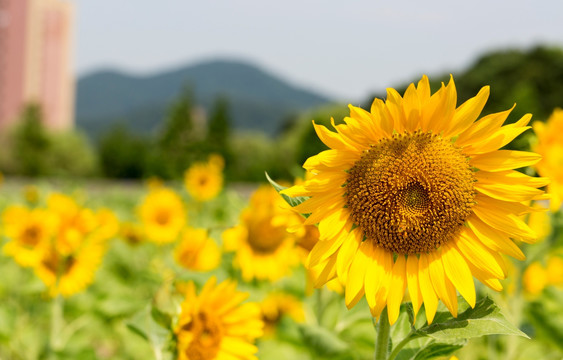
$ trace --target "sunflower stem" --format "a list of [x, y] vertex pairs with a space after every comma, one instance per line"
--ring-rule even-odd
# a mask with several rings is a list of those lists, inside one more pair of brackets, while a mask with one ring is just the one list
[[315, 288], [316, 296], [316, 312], [315, 314], [317, 319], [317, 323], [320, 325], [322, 324], [322, 320], [324, 311], [324, 304], [323, 287], [320, 288], [316, 289]]
[[51, 323], [49, 344], [51, 353], [54, 353], [60, 350], [61, 345], [60, 338], [59, 338], [62, 330], [63, 322], [63, 300], [62, 296], [58, 295], [52, 299], [51, 306]]
[[387, 309], [385, 307], [381, 314], [378, 323], [376, 318], [373, 318], [374, 325], [376, 329], [377, 334], [375, 346], [375, 360], [387, 360], [390, 331], [390, 326], [387, 313]]
[[392, 352], [391, 353], [388, 358], [388, 360], [392, 360], [396, 358], [396, 357], [405, 345], [410, 341], [419, 337], [420, 337], [420, 335], [416, 335], [412, 330], [403, 340], [394, 347]]

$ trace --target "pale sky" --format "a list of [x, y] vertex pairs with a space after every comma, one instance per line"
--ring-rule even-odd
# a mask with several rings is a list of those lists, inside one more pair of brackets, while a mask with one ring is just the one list
[[446, 71], [454, 74], [466, 68], [479, 55], [488, 50], [511, 47], [527, 48], [539, 43], [563, 46], [563, 0], [513, 0], [509, 1], [479, 0], [453, 1], [449, 0], [404, 1], [352, 0], [286, 0], [282, 1], [250, 0], [72, 0], [76, 5], [76, 43], [75, 68], [78, 75], [109, 67], [139, 74], [151, 74], [164, 69], [215, 58], [235, 58], [249, 61], [295, 85], [314, 90], [332, 97], [351, 102], [362, 100], [371, 93], [419, 77], [424, 73], [430, 76]]

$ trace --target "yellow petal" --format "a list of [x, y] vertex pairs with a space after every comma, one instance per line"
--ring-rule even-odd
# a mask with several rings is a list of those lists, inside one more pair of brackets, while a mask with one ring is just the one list
[[453, 242], [462, 255], [468, 260], [468, 264], [471, 263], [476, 267], [487, 273], [492, 277], [499, 278], [504, 278], [504, 273], [501, 266], [497, 263], [495, 258], [487, 248], [481, 244], [481, 243], [471, 231], [463, 230], [456, 240]]
[[404, 95], [403, 103], [405, 118], [406, 119], [405, 128], [408, 132], [414, 132], [419, 125], [420, 121], [421, 104], [418, 95], [418, 93], [413, 83], [411, 83], [407, 89]]
[[493, 172], [498, 171], [502, 171], [520, 168], [533, 165], [541, 160], [541, 155], [531, 152], [508, 150], [498, 150], [486, 154], [478, 155], [470, 159], [470, 164], [478, 169]]
[[418, 273], [419, 269], [418, 258], [414, 255], [409, 255], [407, 259], [406, 270], [408, 289], [411, 300], [413, 307], [414, 316], [415, 320], [418, 312], [423, 301], [421, 291], [419, 286]]
[[457, 94], [452, 76], [450, 80], [447, 86], [442, 85], [442, 88], [433, 95], [431, 97], [427, 104], [422, 110], [422, 126], [423, 132], [432, 129], [436, 134], [445, 131], [448, 127], [455, 112], [457, 98]]
[[500, 128], [510, 113], [514, 108], [515, 104], [511, 109], [501, 112], [491, 114], [484, 117], [470, 126], [466, 131], [462, 132], [456, 140], [456, 145], [462, 147], [477, 143], [486, 139]]
[[325, 260], [324, 264], [322, 264], [323, 269], [318, 276], [314, 283], [314, 287], [318, 288], [321, 287], [329, 281], [335, 278], [337, 274], [336, 273], [336, 263], [337, 257], [334, 253], [332, 256]]
[[381, 284], [383, 277], [384, 271], [384, 254], [385, 250], [380, 247], [376, 246], [372, 246], [371, 259], [370, 263], [366, 271], [365, 282], [365, 291], [366, 299], [370, 308], [371, 309], [375, 308], [376, 302], [376, 296]]
[[430, 278], [429, 263], [428, 254], [420, 254], [419, 263], [419, 269], [418, 276], [419, 284], [422, 296], [424, 303], [427, 320], [429, 325], [431, 324], [435, 315], [437, 309], [438, 303], [438, 299], [432, 283]]
[[348, 234], [341, 247], [337, 255], [337, 273], [340, 279], [345, 282], [347, 278], [348, 271], [357, 251], [362, 240], [362, 236], [360, 233], [359, 228], [356, 228]]
[[453, 137], [461, 133], [474, 123], [483, 109], [488, 99], [490, 92], [490, 87], [485, 85], [476, 96], [468, 100], [456, 109], [455, 113], [451, 121], [451, 124], [448, 130], [444, 132], [444, 136], [448, 137], [449, 136]]
[[435, 290], [438, 296], [450, 311], [454, 317], [457, 317], [457, 299], [454, 288], [453, 297], [446, 283], [446, 277], [441, 259], [441, 257], [434, 251], [428, 254], [429, 260], [429, 269], [430, 279]]
[[479, 171], [475, 173], [475, 177], [478, 182], [482, 184], [493, 184], [520, 185], [527, 186], [535, 188], [542, 187], [548, 185], [550, 182], [549, 178], [545, 177], [534, 177], [526, 175], [518, 171], [509, 170], [507, 171], [495, 172]]
[[479, 268], [472, 264], [470, 259], [467, 259], [467, 263], [474, 277], [478, 279], [479, 281], [495, 291], [502, 291], [503, 288], [499, 280], [488, 273]]
[[[501, 148], [509, 143], [519, 135], [530, 128], [529, 126], [518, 126], [518, 123], [503, 126], [503, 127], [486, 139], [472, 144], [464, 148], [464, 152], [467, 154], [481, 154], [493, 151]], [[531, 118], [532, 114], [526, 114], [520, 121], [527, 123]]]
[[393, 133], [394, 129], [394, 124], [393, 120], [384, 103], [381, 99], [375, 98], [373, 102], [370, 111], [375, 120], [379, 122], [374, 125], [378, 126], [384, 136], [389, 136]]
[[475, 289], [472, 274], [465, 260], [456, 247], [448, 243], [447, 243], [442, 246], [442, 261], [446, 275], [472, 308], [475, 306], [476, 298]]
[[391, 280], [391, 284], [387, 298], [387, 308], [389, 321], [392, 326], [396, 321], [398, 319], [400, 307], [403, 298], [406, 285], [406, 259], [404, 255], [398, 255], [395, 263], [393, 266]]
[[472, 231], [483, 244], [492, 250], [501, 252], [511, 256], [521, 261], [525, 260], [525, 256], [521, 250], [509, 237], [504, 234], [500, 233], [486, 224], [476, 216], [472, 215], [467, 221], [467, 224]]
[[313, 125], [316, 132], [319, 138], [324, 144], [333, 149], [346, 150], [356, 150], [356, 147], [352, 144], [349, 143], [342, 138], [341, 135], [335, 132], [329, 131], [326, 127], [322, 125], [317, 125], [313, 120]]
[[430, 100], [431, 92], [429, 81], [428, 77], [424, 74], [419, 82], [418, 81], [417, 88], [418, 95], [421, 105], [421, 106], [425, 106], [426, 103]]
[[346, 306], [350, 309], [353, 305], [353, 301], [361, 291], [363, 295], [365, 273], [369, 260], [367, 252], [369, 249], [365, 242], [362, 242], [352, 261], [346, 283], [345, 296], [345, 300]]
[[[511, 237], [521, 239], [528, 242], [528, 241], [533, 242], [537, 237], [533, 230], [529, 228], [529, 226], [516, 215], [512, 213], [508, 213], [507, 210], [500, 207], [494, 206], [494, 202], [490, 200], [485, 201], [485, 197], [481, 196], [478, 203], [473, 206], [473, 213], [485, 223], [490, 226], [505, 233], [510, 234]], [[511, 203], [507, 203], [508, 206]]]
[[405, 121], [406, 123], [405, 115], [403, 109], [403, 100], [398, 92], [395, 89], [389, 88], [387, 90], [387, 99], [385, 103], [386, 107], [390, 113], [392, 118], [394, 121], [394, 130], [401, 133], [405, 130]]
[[383, 309], [386, 305], [387, 301], [387, 297], [390, 289], [393, 264], [393, 256], [391, 252], [385, 251], [382, 253], [383, 259], [382, 263], [383, 265], [383, 273], [379, 289], [376, 296], [376, 303], [373, 309], [370, 309], [373, 317], [378, 319]]

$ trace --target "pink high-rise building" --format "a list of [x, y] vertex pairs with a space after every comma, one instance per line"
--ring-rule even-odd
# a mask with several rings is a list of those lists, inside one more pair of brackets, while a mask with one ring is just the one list
[[71, 67], [73, 16], [73, 7], [70, 2], [61, 0], [0, 0], [0, 130], [17, 122], [25, 104], [35, 103], [41, 106], [44, 123], [49, 129], [64, 129], [74, 126], [74, 97], [75, 87]]

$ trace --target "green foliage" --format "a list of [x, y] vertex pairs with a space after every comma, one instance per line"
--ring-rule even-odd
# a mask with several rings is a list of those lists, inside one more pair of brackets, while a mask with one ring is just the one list
[[99, 145], [99, 158], [102, 174], [107, 177], [114, 178], [140, 178], [145, 175], [146, 167], [150, 146], [148, 141], [132, 134], [125, 127], [119, 126], [103, 136]]
[[349, 116], [349, 109], [345, 105], [339, 104], [333, 104], [312, 110], [302, 115], [296, 122], [295, 130], [287, 135], [297, 137], [297, 142], [295, 145], [295, 151], [294, 156], [295, 162], [301, 165], [310, 157], [315, 155], [322, 151], [329, 149], [318, 137], [312, 124], [312, 119], [317, 124], [325, 126], [332, 130], [331, 118], [334, 118], [335, 123], [339, 124], [343, 122], [344, 117]]
[[[460, 339], [466, 339], [488, 335], [496, 334], [507, 335], [514, 335], [526, 337], [528, 336], [509, 322], [501, 312], [499, 307], [495, 304], [491, 298], [485, 297], [477, 302], [474, 308], [470, 308], [459, 314], [457, 318], [453, 318], [448, 312], [438, 313], [435, 320], [431, 325], [425, 326], [417, 330], [416, 334], [426, 336], [441, 341], [448, 341]], [[458, 301], [463, 304], [461, 297]]]
[[87, 138], [81, 133], [73, 131], [67, 131], [65, 132], [58, 132], [50, 134], [50, 148], [48, 153], [45, 157], [45, 161], [48, 169], [47, 174], [54, 176], [64, 176], [68, 177], [77, 176], [81, 177], [94, 175], [98, 169], [97, 157], [94, 149]]
[[156, 160], [162, 162], [163, 169], [160, 175], [165, 178], [180, 178], [185, 170], [193, 159], [197, 148], [195, 144], [198, 138], [195, 129], [193, 115], [194, 107], [193, 92], [187, 87], [174, 103], [170, 106], [168, 115], [165, 121], [165, 125], [157, 139], [158, 155]]
[[50, 132], [43, 126], [41, 110], [38, 105], [30, 104], [24, 108], [21, 119], [12, 131], [4, 134], [2, 140], [5, 145], [0, 164], [2, 171], [8, 174], [20, 175], [32, 177], [43, 176], [90, 176], [96, 173], [97, 167], [96, 155], [87, 138], [77, 131], [66, 131]]
[[30, 104], [25, 107], [19, 124], [15, 130], [13, 140], [13, 155], [16, 166], [16, 172], [21, 175], [32, 176], [46, 175], [48, 171], [48, 167], [46, 161], [46, 155], [50, 149], [51, 144], [47, 133], [42, 123], [41, 116], [42, 118], [40, 106], [34, 104]]
[[228, 168], [233, 158], [233, 155], [230, 144], [231, 130], [231, 122], [229, 112], [229, 105], [228, 100], [224, 97], [218, 97], [215, 101], [210, 118], [209, 119], [205, 141], [208, 152], [220, 154], [225, 160], [226, 166]]
[[288, 169], [292, 161], [287, 157], [287, 153], [268, 137], [260, 133], [247, 133], [245, 134], [240, 134], [233, 139], [232, 145], [233, 153], [237, 155], [233, 160], [230, 173], [231, 179], [236, 179], [240, 181], [249, 181], [260, 182], [264, 181], [264, 171], [267, 171], [273, 178], [280, 179], [290, 179]]

